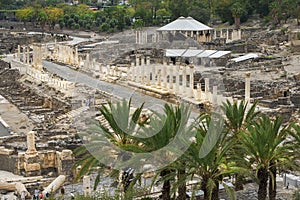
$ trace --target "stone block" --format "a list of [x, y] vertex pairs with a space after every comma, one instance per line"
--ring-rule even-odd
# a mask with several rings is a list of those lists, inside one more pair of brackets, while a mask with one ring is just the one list
[[278, 104], [283, 105], [289, 105], [289, 97], [279, 97], [278, 100]]
[[1, 146], [0, 149], [0, 154], [5, 155], [12, 155], [14, 152], [14, 150], [8, 149], [4, 148], [6, 147]]
[[41, 175], [41, 167], [39, 163], [35, 163], [29, 164], [25, 162], [24, 164], [24, 168], [26, 173], [26, 176], [37, 176]]

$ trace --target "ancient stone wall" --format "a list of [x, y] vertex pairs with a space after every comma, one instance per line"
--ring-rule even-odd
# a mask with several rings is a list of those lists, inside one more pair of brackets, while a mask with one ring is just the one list
[[0, 160], [1, 166], [0, 164], [1, 170], [3, 170], [8, 171], [14, 173], [16, 173], [18, 168], [18, 160], [17, 156], [13, 154], [14, 152], [15, 151], [8, 149], [3, 148], [5, 147], [0, 147]]
[[[36, 162], [39, 163], [41, 168], [41, 175], [48, 175], [51, 173], [52, 176], [56, 176], [59, 174], [67, 175], [71, 179], [73, 175], [73, 171], [71, 169], [74, 163], [71, 150], [64, 150], [60, 152], [52, 150], [45, 150], [36, 152], [38, 156]], [[17, 155], [14, 150], [7, 149], [3, 147], [0, 147], [0, 162], [2, 163], [0, 166], [0, 170], [3, 170], [11, 172], [15, 174], [24, 175], [25, 171], [26, 153], [22, 152]]]

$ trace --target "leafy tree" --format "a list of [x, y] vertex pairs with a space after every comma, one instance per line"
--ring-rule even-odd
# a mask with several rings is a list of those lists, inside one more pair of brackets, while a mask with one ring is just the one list
[[193, 6], [190, 10], [188, 15], [199, 21], [203, 23], [208, 23], [210, 19], [210, 14], [209, 9], [208, 9], [204, 7]]
[[242, 4], [238, 2], [237, 2], [233, 4], [231, 8], [232, 15], [234, 18], [235, 25], [236, 29], [239, 29], [240, 27], [240, 20], [241, 16], [245, 14], [246, 12], [246, 11]]
[[222, 22], [229, 22], [231, 25], [233, 22], [232, 18], [231, 9], [232, 1], [230, 0], [220, 0], [216, 2], [216, 4], [215, 9], [216, 7], [215, 13], [221, 18]]
[[24, 24], [25, 26], [27, 21], [28, 22], [32, 20], [35, 14], [34, 8], [32, 7], [28, 7], [26, 8], [20, 9], [16, 11], [16, 15], [17, 19], [24, 22]]
[[171, 17], [173, 21], [174, 20], [182, 16], [187, 16], [189, 12], [189, 5], [192, 5], [192, 3], [186, 0], [167, 0], [166, 3], [166, 5], [168, 9], [172, 13]]
[[65, 24], [63, 19], [60, 19], [58, 23], [59, 23], [59, 26], [61, 30], [65, 27]]
[[45, 26], [45, 25], [48, 20], [48, 17], [45, 11], [43, 10], [45, 9], [41, 9], [38, 11], [38, 15], [37, 20], [40, 25], [42, 29], [43, 31]]
[[58, 21], [59, 19], [63, 17], [63, 10], [59, 8], [53, 7], [49, 7], [45, 8], [45, 11], [47, 15], [49, 24], [49, 29], [53, 29], [55, 25]]

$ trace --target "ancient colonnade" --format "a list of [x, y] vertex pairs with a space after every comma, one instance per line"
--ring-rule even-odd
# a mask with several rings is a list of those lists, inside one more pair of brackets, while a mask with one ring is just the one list
[[[218, 94], [218, 86], [213, 86], [211, 91], [210, 83], [209, 78], [204, 78], [204, 90], [203, 92], [201, 83], [198, 83], [195, 87], [194, 82], [194, 73], [195, 69], [193, 65], [181, 65], [178, 63], [175, 65], [164, 62], [163, 64], [150, 64], [150, 57], [136, 57], [136, 61], [132, 62], [127, 72], [127, 79], [130, 85], [140, 87], [146, 90], [151, 90], [155, 91], [159, 93], [167, 93], [174, 94], [184, 99], [190, 99], [194, 101], [208, 101], [214, 104], [220, 104], [228, 99], [233, 100], [230, 98], [224, 97], [220, 94]], [[245, 101], [250, 103], [250, 74], [246, 74], [245, 85]], [[115, 76], [113, 75], [118, 75], [117, 71], [113, 69], [114, 70], [108, 71], [108, 75]]]
[[221, 29], [219, 30], [213, 30], [212, 33], [212, 38], [215, 39], [220, 38], [224, 38], [226, 39], [226, 43], [241, 39], [241, 29]]

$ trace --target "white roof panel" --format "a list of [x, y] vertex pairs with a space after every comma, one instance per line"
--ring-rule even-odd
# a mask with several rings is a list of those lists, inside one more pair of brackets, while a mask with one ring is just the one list
[[231, 53], [231, 51], [217, 51], [217, 52], [209, 56], [209, 58], [219, 58], [223, 56]]
[[250, 59], [257, 58], [258, 56], [258, 54], [252, 53], [248, 53], [250, 54], [245, 54], [247, 55], [242, 56], [232, 59], [231, 60], [235, 62], [239, 62], [244, 61]]
[[196, 56], [200, 58], [203, 57], [208, 57], [218, 51], [214, 50], [204, 50], [203, 52], [198, 55]]
[[166, 57], [181, 57], [183, 55], [186, 50], [187, 49], [166, 49]]
[[195, 50], [189, 49], [181, 56], [184, 57], [194, 57], [201, 53], [202, 52], [204, 51], [202, 50]]
[[197, 31], [210, 30], [213, 29], [209, 27], [196, 20], [191, 17], [183, 18], [185, 17], [179, 17], [178, 19], [156, 30], [159, 31]]

